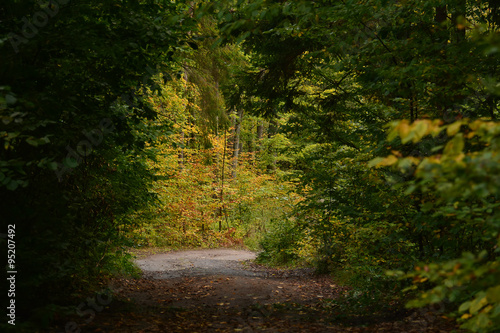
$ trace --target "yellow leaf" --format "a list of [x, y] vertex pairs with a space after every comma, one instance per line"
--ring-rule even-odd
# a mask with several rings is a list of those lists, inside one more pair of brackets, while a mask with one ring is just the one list
[[424, 120], [419, 120], [414, 123], [413, 130], [415, 134], [413, 137], [413, 142], [416, 143], [420, 141], [425, 135], [427, 132], [428, 126], [429, 124]]
[[406, 122], [401, 122], [398, 128], [399, 135], [402, 140], [402, 141], [407, 137], [410, 132], [410, 127], [408, 123]]
[[419, 158], [410, 156], [405, 159], [409, 160], [412, 164], [418, 165], [419, 164], [421, 160]]
[[376, 165], [379, 166], [390, 166], [394, 164], [398, 161], [397, 157], [393, 155], [389, 155], [389, 156], [385, 158]]
[[385, 159], [381, 157], [376, 157], [378, 158], [375, 158], [368, 162], [368, 167], [372, 167], [377, 166]]
[[476, 298], [476, 299], [472, 301], [469, 311], [472, 314], [477, 313], [482, 307], [488, 303], [486, 296], [484, 296], [480, 298]]
[[442, 121], [437, 119], [437, 120], [432, 121], [429, 125], [427, 134], [431, 134], [434, 138], [435, 137], [442, 131], [443, 127], [441, 127]]
[[474, 130], [474, 131], [479, 129], [484, 122], [480, 120], [475, 120], [475, 121], [469, 124], [468, 126], [473, 130]]
[[483, 313], [487, 313], [491, 311], [493, 308], [493, 306], [491, 305], [489, 305], [482, 310]]
[[461, 121], [457, 121], [453, 123], [449, 125], [448, 124], [447, 131], [447, 135], [449, 136], [453, 136], [458, 133], [462, 124], [462, 122]]
[[475, 131], [471, 131], [464, 136], [468, 139], [472, 139], [476, 134], [476, 133]]

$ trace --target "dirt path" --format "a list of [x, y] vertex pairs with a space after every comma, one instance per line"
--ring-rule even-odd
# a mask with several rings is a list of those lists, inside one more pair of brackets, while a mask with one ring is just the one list
[[346, 316], [341, 308], [336, 308], [329, 300], [336, 298], [346, 290], [337, 286], [330, 276], [314, 276], [309, 269], [285, 270], [270, 269], [250, 263], [256, 257], [253, 252], [230, 249], [210, 249], [162, 253], [139, 259], [135, 262], [145, 274], [139, 279], [119, 279], [114, 281], [111, 287], [115, 294], [109, 305], [92, 317], [81, 317], [77, 327], [83, 332], [142, 333], [153, 332], [345, 332], [449, 332], [453, 327], [449, 321], [432, 319], [415, 316], [398, 317], [397, 313], [390, 314], [388, 319], [381, 317], [376, 320], [355, 316]]
[[201, 250], [178, 251], [150, 256], [136, 261], [137, 266], [144, 272], [146, 276], [158, 279], [168, 279], [182, 277], [204, 276], [211, 275], [246, 276], [258, 276], [263, 274], [245, 269], [242, 264], [243, 262], [255, 259], [256, 255], [254, 252], [230, 249], [199, 249]]
[[[255, 253], [248, 251], [228, 249], [206, 249], [202, 250], [181, 251], [155, 255], [135, 261], [144, 273], [144, 280], [129, 281], [125, 286], [121, 285], [117, 290], [129, 290], [129, 297], [142, 305], [152, 305], [158, 303], [158, 299], [172, 307], [195, 308], [201, 306], [227, 308], [244, 307], [257, 304], [262, 305], [295, 300], [302, 303], [313, 302], [319, 298], [334, 297], [336, 291], [330, 279], [325, 277], [315, 279], [316, 288], [307, 287], [307, 292], [302, 290], [305, 282], [300, 280], [306, 276], [310, 278], [311, 271], [306, 269], [290, 271], [281, 270], [271, 270], [249, 263], [256, 257]], [[161, 288], [155, 288], [145, 294], [143, 289], [152, 282]]]

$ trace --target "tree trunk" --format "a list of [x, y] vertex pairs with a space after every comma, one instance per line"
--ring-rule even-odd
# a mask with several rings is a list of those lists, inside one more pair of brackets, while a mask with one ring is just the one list
[[257, 127], [257, 151], [259, 151], [260, 152], [262, 148], [261, 140], [262, 140], [264, 128], [264, 122], [262, 121], [261, 120], [259, 124]]
[[436, 7], [436, 11], [435, 20], [437, 23], [443, 23], [447, 18], [447, 8], [445, 4], [444, 6], [442, 6]]
[[178, 158], [179, 170], [182, 171], [184, 167], [184, 157], [185, 135], [183, 131], [182, 131], [180, 135], [180, 151], [178, 155]]
[[232, 175], [231, 175], [234, 180], [235, 177], [236, 179], [239, 154], [241, 148], [240, 144], [240, 140], [241, 128], [243, 117], [243, 110], [241, 109], [237, 111], [237, 117], [235, 120], [233, 148], [233, 158]]
[[[268, 148], [270, 148], [270, 153], [272, 153], [272, 163], [267, 167], [269, 171], [275, 172], [276, 170], [276, 159], [277, 155], [276, 150], [272, 145]], [[271, 138], [275, 136], [277, 132], [277, 124], [278, 126], [276, 119], [274, 119], [270, 121], [268, 134], [268, 138]]]
[[[221, 208], [221, 214], [224, 214], [225, 219], [228, 226], [229, 228], [228, 220], [227, 209], [226, 211], [224, 200], [224, 192], [225, 174], [225, 170], [226, 150], [226, 130], [224, 130], [224, 144], [222, 160], [221, 181], [220, 200]], [[219, 231], [221, 231], [222, 227], [221, 220], [219, 220]]]

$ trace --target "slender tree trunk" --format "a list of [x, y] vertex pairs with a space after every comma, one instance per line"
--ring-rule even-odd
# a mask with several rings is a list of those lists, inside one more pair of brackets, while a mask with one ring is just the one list
[[442, 6], [436, 7], [435, 21], [440, 24], [444, 22], [447, 18], [447, 8], [445, 4], [444, 6]]
[[[255, 168], [257, 163], [257, 159], [261, 157], [258, 155], [260, 155], [262, 151], [263, 146], [262, 144], [262, 140], [264, 133], [264, 121], [260, 120], [257, 126], [257, 134], [256, 147], [256, 151], [253, 156], [252, 162]], [[259, 173], [258, 168], [257, 171]]]
[[[229, 228], [228, 218], [227, 214], [227, 210], [225, 209], [224, 196], [224, 188], [225, 176], [225, 172], [226, 148], [226, 130], [224, 130], [224, 144], [222, 160], [221, 179], [220, 201], [221, 207], [221, 213], [223, 213], [228, 227]], [[219, 231], [223, 230], [222, 229], [222, 222], [223, 221], [219, 220]]]
[[264, 122], [262, 121], [261, 120], [259, 124], [257, 127], [257, 151], [259, 151], [259, 153], [262, 149], [262, 143], [261, 143], [263, 135], [264, 127]]
[[237, 111], [237, 117], [235, 121], [234, 131], [233, 152], [233, 158], [232, 175], [231, 175], [233, 179], [236, 178], [237, 174], [237, 170], [239, 154], [241, 148], [240, 141], [241, 127], [243, 119], [243, 109], [241, 109]]
[[[275, 148], [271, 146], [270, 149], [270, 153], [272, 153], [272, 163], [268, 166], [268, 170], [270, 170], [273, 172], [277, 171], [276, 170], [276, 159], [277, 155], [276, 150]], [[274, 119], [270, 121], [270, 122], [268, 134], [268, 137], [271, 138], [275, 136], [277, 132], [277, 121]]]
[[[183, 129], [181, 129], [180, 138], [180, 151], [178, 155], [178, 159], [179, 169], [181, 172], [184, 168], [185, 156], [184, 152], [185, 146], [185, 134]], [[185, 83], [185, 88], [186, 88], [189, 81], [189, 77], [186, 65], [184, 65], [184, 67], [183, 74]]]
[[180, 146], [181, 144], [179, 155], [178, 153], [178, 158], [179, 170], [182, 171], [184, 167], [184, 162], [185, 158], [184, 154], [185, 138], [185, 134], [183, 130], [180, 135]]

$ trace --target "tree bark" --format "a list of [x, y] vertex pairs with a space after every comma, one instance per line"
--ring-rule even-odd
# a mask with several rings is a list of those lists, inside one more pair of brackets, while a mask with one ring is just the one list
[[[274, 147], [270, 146], [270, 153], [272, 153], [272, 163], [267, 167], [269, 171], [275, 172], [276, 170], [276, 156], [277, 158], [276, 150]], [[275, 136], [277, 132], [277, 124], [278, 126], [276, 119], [274, 119], [270, 121], [268, 134], [268, 138], [271, 138]]]
[[261, 140], [262, 140], [264, 128], [264, 123], [262, 120], [257, 127], [257, 151], [259, 151], [260, 152], [262, 148]]
[[437, 23], [443, 23], [447, 18], [447, 9], [446, 5], [444, 6], [442, 6], [436, 7], [436, 11], [435, 20]]
[[241, 148], [240, 147], [240, 141], [241, 127], [243, 119], [243, 109], [241, 109], [237, 111], [237, 117], [235, 120], [234, 138], [233, 145], [233, 160], [232, 173], [231, 175], [233, 179], [236, 178], [237, 174], [237, 170], [239, 154]]
[[[224, 130], [224, 140], [223, 153], [222, 160], [221, 181], [220, 199], [221, 209], [221, 214], [224, 214], [225, 219], [229, 229], [228, 216], [227, 211], [225, 207], [224, 198], [224, 191], [225, 175], [225, 171], [226, 149], [226, 130]], [[219, 221], [219, 231], [223, 230], [222, 229], [222, 224], [220, 219]]]
[[180, 150], [178, 156], [178, 158], [179, 170], [182, 171], [184, 167], [184, 153], [185, 139], [185, 135], [183, 130], [180, 135]]

